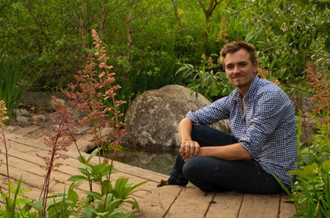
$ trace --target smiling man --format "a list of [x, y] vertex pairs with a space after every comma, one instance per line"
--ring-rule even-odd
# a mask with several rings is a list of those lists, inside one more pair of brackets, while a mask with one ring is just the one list
[[[288, 172], [295, 169], [295, 164], [297, 160], [297, 145], [295, 116], [292, 104], [287, 95], [276, 85], [257, 76], [258, 63], [257, 58], [257, 53], [253, 45], [242, 41], [235, 41], [225, 45], [220, 53], [222, 62], [228, 79], [236, 88], [229, 96], [222, 98], [207, 106], [195, 112], [191, 110], [180, 123], [178, 130], [181, 146], [169, 179], [164, 184], [185, 186], [189, 181], [204, 191], [234, 191], [248, 193], [270, 194], [283, 191], [273, 175], [277, 176], [289, 189], [293, 178]], [[232, 136], [207, 126], [222, 119], [230, 119]]]

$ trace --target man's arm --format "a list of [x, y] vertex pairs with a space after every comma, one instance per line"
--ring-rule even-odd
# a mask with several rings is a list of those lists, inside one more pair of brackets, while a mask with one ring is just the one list
[[187, 117], [180, 121], [179, 127], [178, 134], [181, 141], [181, 146], [179, 152], [181, 156], [186, 162], [190, 157], [195, 156], [207, 156], [219, 158], [229, 160], [233, 160], [252, 159], [252, 157], [248, 151], [239, 143], [224, 146], [220, 146], [204, 147], [200, 148], [199, 144], [195, 141], [192, 140], [191, 135], [192, 128], [193, 122]]
[[187, 118], [182, 119], [179, 125], [178, 131], [178, 135], [181, 142], [181, 146], [179, 152], [181, 156], [185, 161], [189, 158], [193, 156], [197, 156], [200, 150], [200, 148], [199, 144], [195, 141], [193, 141], [191, 137], [192, 127], [193, 123], [192, 122], [189, 118], [185, 117]]
[[198, 156], [207, 156], [214, 157], [227, 160], [237, 160], [252, 159], [252, 157], [250, 153], [239, 143], [238, 143], [227, 145], [223, 146], [219, 146], [205, 147], [200, 148], [200, 153], [199, 151]]

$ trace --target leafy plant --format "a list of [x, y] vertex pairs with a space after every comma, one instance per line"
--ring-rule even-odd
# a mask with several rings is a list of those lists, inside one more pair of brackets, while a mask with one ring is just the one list
[[[114, 73], [110, 72], [112, 66], [106, 64], [108, 59], [104, 47], [101, 46], [101, 40], [94, 29], [92, 33], [94, 40], [95, 48], [90, 52], [87, 64], [84, 69], [75, 76], [77, 82], [69, 84], [69, 90], [62, 90], [64, 94], [68, 97], [68, 101], [66, 105], [54, 99], [57, 108], [56, 115], [53, 119], [54, 123], [58, 122], [58, 126], [54, 126], [54, 135], [47, 133], [48, 139], [46, 142], [50, 149], [50, 157], [42, 157], [45, 161], [47, 167], [47, 171], [41, 200], [28, 204], [37, 211], [40, 217], [50, 216], [63, 217], [74, 215], [82, 217], [131, 217], [135, 210], [127, 212], [121, 205], [125, 202], [130, 204], [139, 210], [138, 203], [131, 195], [136, 191], [135, 189], [145, 183], [145, 181], [135, 185], [126, 183], [128, 179], [118, 179], [112, 188], [111, 177], [113, 171], [113, 163], [114, 155], [118, 147], [119, 138], [124, 134], [123, 128], [124, 124], [119, 119], [122, 115], [118, 109], [125, 101], [117, 100], [116, 91], [121, 87], [115, 84]], [[78, 126], [90, 125], [92, 123], [94, 137], [90, 140], [98, 147], [90, 155], [87, 160], [81, 153], [78, 159], [84, 167], [77, 169], [83, 174], [70, 177], [68, 180], [74, 182], [66, 193], [49, 194], [50, 176], [51, 172], [61, 164], [57, 162], [62, 156], [57, 154], [60, 150], [66, 150], [68, 145], [76, 141], [74, 136]], [[77, 192], [74, 191], [84, 182], [88, 182], [90, 189], [81, 209], [80, 210]], [[105, 158], [101, 160], [101, 153], [105, 144], [113, 147], [113, 153], [111, 162]], [[73, 110], [76, 110], [85, 115], [82, 119], [73, 116]], [[107, 127], [111, 127], [114, 129], [104, 136], [102, 132]], [[91, 159], [97, 155], [99, 154], [98, 164], [92, 164]], [[93, 184], [98, 184], [100, 192], [93, 191]], [[105, 142], [111, 139], [110, 144]]]
[[[306, 63], [307, 81], [311, 87], [309, 91], [313, 92], [315, 94], [310, 99], [316, 102], [315, 108], [311, 111], [310, 118], [313, 122], [314, 128], [318, 129], [317, 133], [313, 135], [312, 144], [307, 147], [300, 150], [296, 171], [290, 171], [290, 173], [296, 176], [296, 181], [292, 188], [292, 194], [289, 193], [295, 203], [296, 211], [295, 217], [330, 217], [330, 177], [329, 173], [330, 169], [330, 134], [329, 129], [330, 125], [329, 102], [330, 97], [329, 84], [329, 72], [320, 70], [323, 68], [318, 68], [310, 62]], [[302, 130], [301, 117], [298, 121], [298, 136], [300, 137], [303, 131]]]
[[206, 56], [203, 54], [202, 56], [201, 65], [195, 68], [192, 64], [182, 64], [182, 67], [175, 74], [181, 74], [181, 80], [188, 83], [188, 87], [195, 91], [196, 94], [200, 93], [210, 100], [214, 100], [222, 96], [226, 96], [234, 89], [226, 77], [226, 73], [220, 71], [220, 67], [219, 63], [215, 64], [213, 58], [215, 58], [218, 62], [218, 55], [215, 54], [211, 55], [206, 61]]
[[[68, 180], [74, 182], [72, 187], [77, 188], [83, 183], [91, 181], [96, 182], [99, 186], [100, 192], [91, 191], [87, 193], [87, 201], [92, 202], [92, 205], [98, 205], [92, 212], [96, 214], [99, 213], [104, 213], [111, 214], [114, 212], [122, 212], [125, 210], [117, 210], [120, 205], [124, 203], [132, 204], [132, 207], [139, 211], [139, 207], [137, 202], [135, 198], [130, 196], [134, 193], [142, 190], [135, 190], [140, 186], [146, 183], [146, 181], [136, 184], [128, 183], [128, 178], [121, 178], [117, 179], [115, 184], [113, 187], [111, 181], [107, 179], [110, 171], [111, 166], [104, 163], [99, 164], [95, 165], [89, 163], [92, 157], [96, 156], [100, 150], [96, 148], [91, 154], [88, 159], [81, 157], [78, 158], [84, 168], [78, 168], [82, 175], [75, 175], [70, 177]], [[127, 213], [128, 217], [135, 211], [131, 211]], [[113, 217], [111, 215], [106, 217]]]
[[6, 104], [8, 114], [10, 118], [15, 118], [15, 111], [18, 107], [21, 102], [22, 97], [25, 92], [31, 87], [34, 81], [38, 78], [38, 74], [32, 76], [28, 73], [33, 69], [33, 64], [28, 64], [26, 65], [23, 61], [14, 59], [7, 58], [1, 59], [0, 57], [0, 100], [4, 100]]
[[[19, 182], [17, 187], [9, 187], [9, 190], [15, 190], [14, 196], [11, 196], [10, 191], [6, 192], [0, 189], [1, 195], [5, 199], [6, 213], [10, 217], [31, 217], [31, 213], [36, 217], [84, 217], [88, 218], [97, 217], [132, 217], [139, 209], [138, 203], [132, 194], [140, 190], [136, 189], [147, 182], [146, 181], [136, 184], [128, 183], [128, 178], [123, 178], [117, 179], [116, 184], [112, 185], [111, 175], [115, 172], [113, 168], [114, 155], [118, 147], [119, 138], [124, 134], [123, 125], [125, 124], [118, 120], [122, 115], [118, 107], [126, 102], [117, 99], [116, 92], [121, 86], [115, 85], [114, 73], [110, 72], [112, 66], [106, 64], [108, 58], [106, 55], [104, 47], [101, 47], [101, 40], [94, 29], [92, 33], [95, 41], [95, 48], [91, 50], [85, 69], [76, 75], [76, 84], [69, 84], [70, 90], [62, 90], [68, 96], [68, 102], [64, 103], [54, 98], [56, 110], [55, 116], [50, 118], [56, 125], [53, 126], [53, 133], [45, 133], [47, 137], [45, 143], [49, 148], [49, 157], [37, 155], [45, 161], [46, 169], [46, 174], [39, 200], [26, 203], [23, 208], [18, 208], [22, 201], [18, 201], [16, 197], [22, 193]], [[78, 159], [84, 167], [77, 169], [83, 174], [70, 177], [69, 181], [73, 182], [67, 192], [57, 193], [49, 193], [51, 173], [57, 168], [61, 166], [60, 159], [65, 158], [59, 151], [66, 151], [68, 147], [72, 142], [77, 143], [75, 137], [77, 127], [93, 124], [93, 130], [94, 136], [91, 141], [98, 147], [90, 155], [87, 159], [81, 154], [76, 143], [76, 146], [79, 153]], [[98, 164], [91, 163], [92, 158], [101, 153], [104, 145], [111, 146], [113, 153], [111, 162], [106, 158], [102, 159], [99, 155]], [[87, 198], [79, 197], [76, 190], [83, 182], [88, 182], [90, 189], [87, 193]], [[73, 110], [77, 110], [85, 115], [82, 119], [73, 116]], [[112, 127], [112, 131], [105, 136], [102, 134], [103, 128]], [[131, 204], [134, 209], [128, 211], [121, 205], [124, 203]], [[4, 102], [0, 101], [0, 111], [5, 112]], [[5, 113], [0, 113], [1, 121], [6, 120]], [[99, 192], [93, 190], [93, 185], [98, 185]], [[8, 154], [6, 164], [8, 170]], [[9, 180], [9, 171], [7, 171], [8, 178]], [[0, 213], [4, 213], [1, 209]], [[111, 139], [110, 143], [107, 141]]]

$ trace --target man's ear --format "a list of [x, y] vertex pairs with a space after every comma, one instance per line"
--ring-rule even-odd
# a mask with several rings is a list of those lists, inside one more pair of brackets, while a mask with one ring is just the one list
[[256, 61], [255, 66], [254, 64], [253, 69], [254, 67], [253, 72], [255, 72], [256, 76], [258, 72], [258, 61]]

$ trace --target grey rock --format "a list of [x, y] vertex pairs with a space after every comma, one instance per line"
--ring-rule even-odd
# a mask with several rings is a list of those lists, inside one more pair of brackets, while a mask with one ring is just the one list
[[19, 125], [23, 127], [31, 125], [31, 124], [28, 117], [22, 116], [17, 116], [16, 119]]
[[45, 122], [46, 120], [47, 122], [47, 117], [43, 114], [36, 114], [38, 115], [33, 115], [31, 118], [33, 124], [41, 124]]
[[27, 117], [31, 115], [29, 113], [26, 109], [22, 108], [20, 108], [16, 110], [16, 116], [18, 117], [19, 116], [23, 116]]
[[[168, 85], [158, 90], [150, 90], [140, 95], [130, 104], [125, 116], [126, 130], [125, 140], [130, 146], [149, 147], [162, 147], [166, 148], [173, 147], [178, 147], [180, 143], [177, 132], [178, 125], [181, 119], [183, 119], [189, 110], [197, 110], [212, 103], [199, 93], [197, 97], [189, 89], [179, 85]], [[223, 131], [228, 132], [230, 131], [229, 120], [220, 121], [213, 125], [212, 126]]]
[[[51, 110], [56, 111], [56, 107], [55, 106], [56, 104], [54, 100], [52, 99], [51, 98], [50, 105]], [[67, 102], [65, 100], [57, 98], [57, 102], [65, 106], [67, 105]]]

